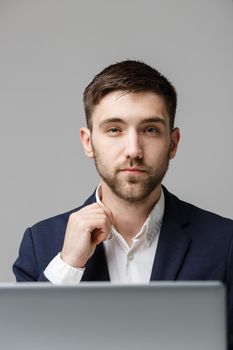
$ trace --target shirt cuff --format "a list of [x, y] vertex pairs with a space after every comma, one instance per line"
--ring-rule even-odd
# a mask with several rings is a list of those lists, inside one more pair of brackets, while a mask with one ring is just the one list
[[46, 268], [44, 272], [44, 274], [49, 281], [54, 284], [77, 284], [80, 282], [84, 272], [85, 268], [76, 268], [69, 265], [62, 260], [59, 252], [53, 259]]

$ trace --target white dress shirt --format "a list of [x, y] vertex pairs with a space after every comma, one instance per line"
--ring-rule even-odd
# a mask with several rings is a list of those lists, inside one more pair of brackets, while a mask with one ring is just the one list
[[[158, 201], [154, 206], [151, 212], [147, 218], [140, 231], [134, 236], [132, 245], [130, 247], [121, 234], [117, 232], [116, 228], [112, 226], [110, 235], [107, 240], [103, 242], [106, 255], [107, 264], [111, 282], [116, 283], [149, 283], [152, 269], [157, 247], [164, 211], [164, 194], [162, 189], [161, 195]], [[44, 272], [49, 281], [55, 284], [77, 284], [81, 281], [85, 268], [75, 268], [65, 263], [61, 258], [59, 253], [48, 265]], [[99, 185], [96, 191], [96, 200], [99, 204], [103, 205], [100, 198], [101, 194], [101, 189]]]

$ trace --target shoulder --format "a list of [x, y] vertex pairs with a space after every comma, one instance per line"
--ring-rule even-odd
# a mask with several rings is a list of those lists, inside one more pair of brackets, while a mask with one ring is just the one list
[[233, 220], [222, 216], [207, 210], [201, 208], [180, 199], [176, 195], [172, 194], [164, 187], [165, 201], [165, 210], [176, 220], [183, 221], [190, 221], [194, 227], [197, 226], [208, 227], [206, 228], [213, 230], [211, 231], [216, 231], [219, 227], [223, 227], [230, 230], [233, 234]]
[[63, 236], [70, 215], [75, 212], [90, 204], [95, 202], [95, 191], [82, 205], [76, 208], [72, 209], [68, 211], [40, 221], [32, 226], [30, 230], [33, 236], [40, 234], [40, 238], [44, 235], [49, 236], [47, 235], [51, 236], [55, 235], [57, 237], [62, 234]]

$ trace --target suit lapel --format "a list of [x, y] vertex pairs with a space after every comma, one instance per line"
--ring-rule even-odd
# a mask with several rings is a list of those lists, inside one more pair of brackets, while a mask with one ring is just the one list
[[164, 188], [163, 188], [165, 196], [165, 211], [158, 244], [150, 280], [176, 280], [180, 269], [185, 258], [185, 256], [191, 243], [191, 240], [186, 233], [185, 228], [189, 223], [188, 215], [185, 208], [183, 208], [179, 199], [172, 195]]
[[103, 244], [102, 243], [97, 246], [95, 251], [91, 258], [88, 260], [82, 279], [82, 281], [110, 281], [109, 273], [108, 271], [104, 248]]

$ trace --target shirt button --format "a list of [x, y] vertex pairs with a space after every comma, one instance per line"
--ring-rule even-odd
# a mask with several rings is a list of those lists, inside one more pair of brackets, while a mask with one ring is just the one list
[[128, 253], [128, 260], [133, 260], [134, 255], [133, 255], [132, 251], [131, 253]]

